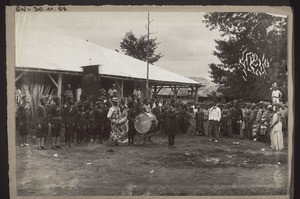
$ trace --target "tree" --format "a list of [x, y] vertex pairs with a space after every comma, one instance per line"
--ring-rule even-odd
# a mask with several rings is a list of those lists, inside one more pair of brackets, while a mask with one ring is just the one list
[[[131, 56], [140, 60], [145, 61], [147, 60], [147, 35], [141, 35], [139, 38], [131, 31], [126, 33], [125, 32], [125, 36], [120, 43], [121, 50], [127, 55]], [[155, 54], [155, 51], [160, 43], [156, 43], [157, 38], [153, 38], [149, 39], [149, 63], [152, 64], [156, 62], [163, 56], [161, 53]]]
[[210, 30], [219, 29], [222, 39], [216, 40], [216, 50], [212, 53], [220, 59], [220, 64], [210, 63], [210, 72], [214, 82], [219, 84], [220, 86], [218, 91], [228, 97], [247, 99], [270, 99], [270, 87], [275, 80], [278, 83], [285, 98], [287, 95], [287, 74], [286, 70], [287, 56], [287, 23], [286, 18], [278, 17], [263, 13], [206, 13], [203, 21]]

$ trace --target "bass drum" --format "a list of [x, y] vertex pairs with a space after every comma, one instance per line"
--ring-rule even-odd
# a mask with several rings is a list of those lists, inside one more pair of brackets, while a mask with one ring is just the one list
[[151, 113], [142, 113], [138, 115], [134, 124], [135, 128], [139, 134], [145, 134], [153, 131], [155, 128], [157, 124], [157, 121], [155, 116]]

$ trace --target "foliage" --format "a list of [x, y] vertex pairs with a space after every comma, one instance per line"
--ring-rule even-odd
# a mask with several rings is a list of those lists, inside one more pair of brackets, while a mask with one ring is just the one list
[[38, 84], [33, 82], [33, 80], [32, 78], [29, 82], [21, 86], [20, 90], [16, 91], [16, 110], [20, 104], [20, 99], [22, 95], [26, 95], [28, 97], [29, 105], [30, 105], [33, 122], [35, 122], [36, 116], [36, 109], [39, 104], [39, 99], [43, 96], [51, 96], [55, 94], [57, 92], [55, 88], [54, 90], [51, 85], [44, 85]]
[[[221, 32], [222, 39], [215, 40], [216, 44], [216, 50], [212, 53], [219, 58], [221, 64], [213, 63], [210, 64], [210, 72], [214, 82], [220, 85], [218, 91], [228, 97], [232, 97], [244, 99], [270, 99], [271, 95], [270, 90], [271, 85], [276, 81], [285, 98], [287, 97], [287, 74], [286, 70], [287, 58], [287, 19], [285, 18], [274, 16], [264, 13], [217, 13], [206, 13], [203, 21], [210, 30], [217, 29]], [[247, 77], [243, 78], [244, 73], [239, 62], [242, 55], [242, 50], [245, 48], [261, 57], [265, 56], [269, 61], [270, 67], [266, 69], [266, 73], [259, 76], [252, 73], [248, 73]]]
[[149, 41], [149, 56], [146, 55], [148, 55], [147, 48], [148, 41], [147, 40], [147, 35], [142, 35], [138, 38], [132, 31], [126, 33], [120, 44], [122, 51], [126, 53], [125, 54], [135, 58], [143, 61], [147, 61], [147, 57], [149, 57], [149, 63], [152, 64], [156, 62], [163, 56], [161, 53], [155, 54], [155, 51], [160, 43], [156, 43], [157, 38], [150, 38]]

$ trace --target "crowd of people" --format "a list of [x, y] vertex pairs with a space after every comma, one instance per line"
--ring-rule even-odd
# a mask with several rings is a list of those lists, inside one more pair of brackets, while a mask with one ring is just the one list
[[[117, 89], [110, 89], [107, 93], [105, 89], [99, 89], [100, 97], [95, 99], [82, 96], [80, 100], [76, 100], [70, 91], [64, 93], [63, 100], [56, 96], [41, 96], [40, 103], [36, 108], [37, 118], [34, 125], [35, 135], [38, 141], [38, 150], [46, 150], [45, 144], [50, 134], [52, 138], [52, 149], [61, 148], [60, 139], [62, 131], [64, 134], [65, 147], [71, 147], [71, 143], [76, 143], [76, 146], [89, 145], [98, 141], [100, 143], [107, 142], [112, 146], [119, 145], [119, 139], [123, 136], [127, 134], [128, 138], [128, 145], [135, 145], [135, 137], [137, 133], [134, 124], [138, 115], [142, 113], [151, 113], [156, 117], [157, 124], [154, 130], [157, 134], [165, 134], [168, 138], [168, 146], [175, 149], [175, 136], [178, 134], [185, 134], [195, 136], [207, 136], [209, 141], [215, 142], [219, 142], [221, 137], [233, 137], [233, 145], [238, 145], [241, 139], [248, 139], [254, 141], [268, 142], [273, 149], [280, 150], [284, 148], [283, 137], [287, 135], [287, 119], [288, 113], [286, 104], [275, 102], [264, 102], [254, 103], [237, 100], [222, 103], [215, 100], [209, 102], [193, 103], [184, 103], [179, 100], [142, 99], [139, 87], [133, 94], [126, 98], [117, 98]], [[29, 146], [27, 139], [31, 125], [32, 119], [28, 97], [24, 95], [22, 98], [22, 102], [18, 109], [17, 116], [17, 122], [18, 130], [21, 136], [21, 147]]]

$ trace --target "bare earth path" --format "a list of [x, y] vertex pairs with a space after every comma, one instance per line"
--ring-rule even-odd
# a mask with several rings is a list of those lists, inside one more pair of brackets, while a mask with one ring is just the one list
[[270, 149], [268, 144], [243, 140], [239, 146], [234, 146], [230, 138], [223, 139], [218, 143], [209, 142], [207, 137], [201, 137], [180, 135], [176, 137], [175, 144], [178, 148], [172, 149], [166, 148], [167, 138], [161, 135], [153, 137], [154, 144], [149, 144], [141, 146], [130, 146], [126, 144], [116, 147], [110, 147], [103, 144], [94, 144], [90, 146], [55, 149], [49, 149], [45, 151], [38, 151], [34, 145], [28, 148], [17, 147], [17, 191], [19, 196], [68, 196], [84, 195], [88, 196], [101, 195], [265, 195], [276, 194], [285, 195], [287, 191], [287, 149], [277, 152]]

